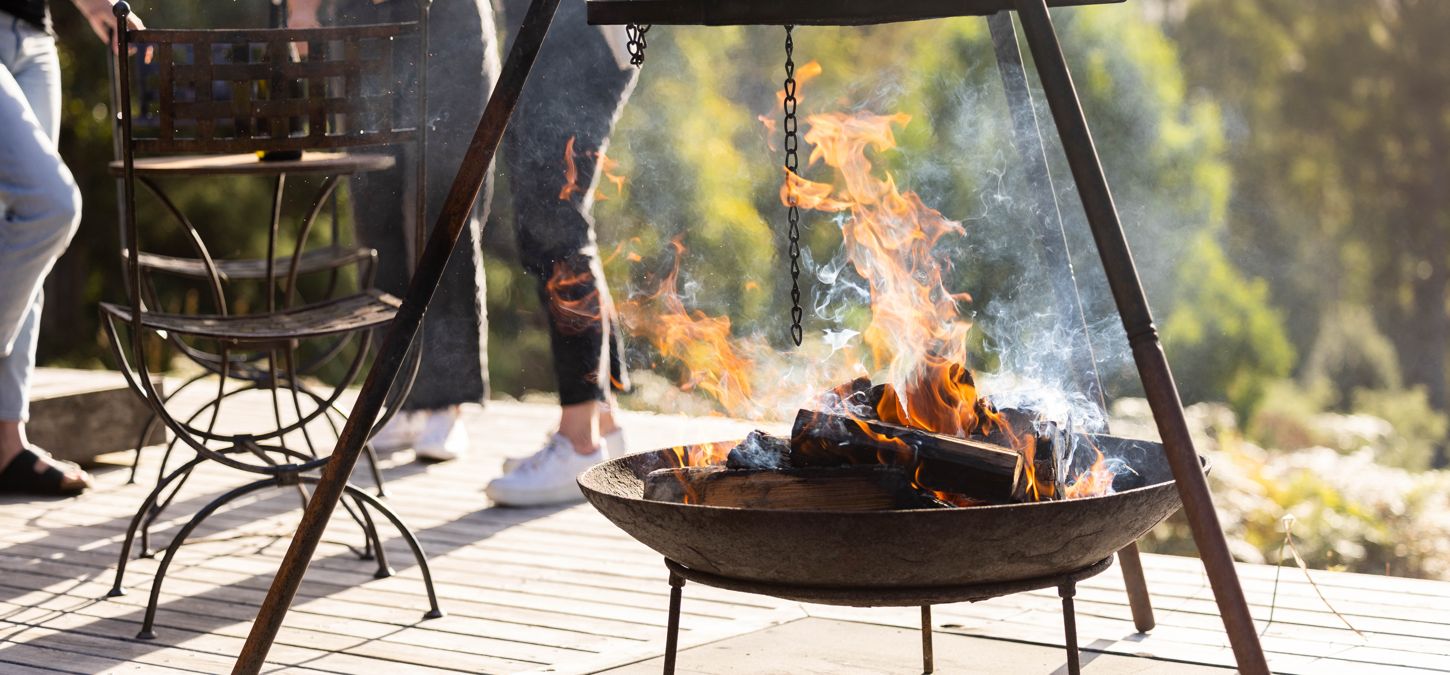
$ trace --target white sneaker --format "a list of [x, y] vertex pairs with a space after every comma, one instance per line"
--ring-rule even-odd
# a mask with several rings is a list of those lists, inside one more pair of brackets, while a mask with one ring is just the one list
[[[602, 461], [619, 458], [628, 454], [627, 444], [622, 427], [602, 436], [602, 447], [605, 453]], [[503, 463], [502, 469], [505, 474], [513, 472], [525, 461], [546, 451], [549, 447], [548, 443], [557, 432], [549, 432], [546, 436], [546, 445], [532, 455], [521, 457], [506, 458]]]
[[370, 440], [374, 450], [386, 452], [410, 448], [414, 445], [418, 437], [421, 419], [416, 411], [398, 411]]
[[605, 459], [606, 451], [603, 443], [590, 454], [576, 453], [570, 440], [555, 433], [543, 449], [520, 462], [515, 470], [490, 482], [484, 491], [496, 505], [522, 507], [567, 504], [583, 501], [583, 496], [576, 482], [577, 476], [589, 468]]
[[421, 418], [420, 428], [414, 448], [415, 456], [420, 460], [434, 462], [450, 461], [467, 455], [470, 445], [470, 439], [461, 421], [461, 411], [458, 405], [435, 410], [421, 411], [416, 414]]

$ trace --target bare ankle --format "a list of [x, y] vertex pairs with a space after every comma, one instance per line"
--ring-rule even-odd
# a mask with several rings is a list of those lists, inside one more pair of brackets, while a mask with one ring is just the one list
[[0, 421], [0, 467], [7, 465], [18, 453], [26, 447], [26, 441], [22, 422], [12, 421]]

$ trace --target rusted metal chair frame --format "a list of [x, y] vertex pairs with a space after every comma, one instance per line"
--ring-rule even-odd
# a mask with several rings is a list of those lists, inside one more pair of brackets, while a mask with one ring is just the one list
[[[1019, 17], [1135, 360], [1188, 519], [1240, 671], [1249, 675], [1267, 675], [1268, 666], [1184, 416], [1183, 409], [1104, 173], [1049, 13], [1049, 6], [1105, 3], [1115, 0], [900, 0], [844, 3], [839, 0], [590, 0], [589, 21], [598, 24], [777, 25], [848, 25], [1013, 12]], [[398, 373], [468, 215], [482, 188], [485, 167], [491, 162], [560, 0], [533, 0], [429, 240], [407, 294], [320, 481], [234, 667], [234, 673], [259, 673], [360, 451], [369, 426], [382, 407], [384, 393]]]
[[[418, 21], [337, 28], [206, 30], [127, 30], [124, 18], [130, 8], [121, 2], [116, 73], [123, 196], [123, 240], [128, 305], [102, 304], [102, 319], [123, 374], [177, 439], [197, 452], [196, 458], [160, 478], [128, 528], [112, 595], [123, 594], [122, 579], [134, 536], [141, 530], [143, 555], [149, 554], [146, 531], [200, 462], [212, 461], [265, 477], [209, 502], [174, 536], [156, 573], [140, 638], [154, 637], [154, 614], [165, 572], [184, 540], [205, 518], [226, 503], [264, 487], [295, 485], [307, 503], [305, 485], [318, 479], [304, 474], [325, 464], [315, 451], [306, 426], [321, 416], [335, 429], [336, 402], [359, 373], [370, 351], [372, 334], [392, 320], [399, 301], [374, 290], [297, 307], [297, 279], [307, 261], [304, 246], [323, 204], [338, 184], [338, 176], [329, 176], [303, 222], [284, 277], [279, 273], [277, 249], [285, 173], [277, 173], [266, 258], [261, 260], [267, 312], [243, 317], [229, 316], [222, 281], [224, 268], [211, 256], [199, 231], [156, 185], [138, 175], [136, 154], [186, 153], [194, 155], [285, 150], [351, 149], [410, 145], [414, 146], [417, 237], [421, 237], [426, 189], [426, 125], [427, 4], [422, 2]], [[139, 182], [152, 191], [186, 231], [198, 258], [184, 263], [206, 272], [198, 276], [209, 282], [218, 314], [186, 316], [161, 314], [149, 275], [165, 269], [167, 260], [148, 260], [140, 247], [135, 185]], [[170, 413], [151, 379], [146, 346], [148, 332], [182, 348], [187, 356], [219, 377], [216, 399], [184, 420]], [[363, 557], [378, 559], [378, 577], [392, 574], [369, 509], [382, 513], [407, 540], [424, 575], [431, 616], [441, 615], [421, 546], [389, 507], [349, 484], [343, 489], [357, 509], [344, 505], [364, 530]], [[295, 351], [302, 340], [334, 339], [322, 357], [336, 355], [351, 336], [359, 334], [358, 351], [330, 395], [319, 395], [299, 385]], [[141, 44], [159, 55], [159, 122], [155, 139], [133, 136], [132, 62]], [[264, 388], [272, 390], [276, 427], [254, 434], [218, 434], [214, 428], [222, 401], [241, 392]], [[418, 97], [412, 127], [395, 120], [393, 40], [414, 38], [419, 46], [413, 63]], [[297, 420], [285, 424], [276, 392], [281, 385], [290, 389]], [[412, 377], [385, 392], [389, 414], [405, 399]], [[370, 282], [375, 254], [344, 254], [345, 261], [364, 264], [364, 279]], [[283, 445], [284, 435], [300, 430], [310, 451], [304, 454]], [[240, 50], [242, 63], [213, 63], [216, 48]], [[361, 93], [364, 76], [383, 79], [382, 95], [368, 96]], [[227, 100], [213, 100], [212, 89], [218, 81], [232, 84]], [[216, 342], [216, 351], [193, 348], [181, 336]], [[307, 60], [290, 61], [291, 45], [308, 45]], [[253, 82], [268, 82], [271, 96], [253, 99]], [[176, 100], [178, 84], [189, 85], [193, 100]], [[229, 373], [246, 383], [240, 389], [226, 390]], [[305, 118], [306, 133], [293, 133], [290, 122]], [[252, 62], [253, 45], [261, 45], [267, 58]], [[195, 427], [196, 418], [211, 410], [206, 429]], [[298, 96], [289, 92], [289, 83], [307, 82]], [[314, 411], [303, 414], [302, 396], [312, 399]], [[410, 348], [405, 358], [416, 367], [420, 354]], [[329, 294], [336, 287], [337, 266], [320, 268], [333, 273]], [[278, 353], [285, 362], [285, 377], [278, 377]], [[255, 457], [260, 463], [239, 461], [231, 455]], [[267, 370], [253, 365], [266, 357]], [[130, 329], [123, 343], [120, 327]], [[176, 60], [179, 50], [191, 58]]]

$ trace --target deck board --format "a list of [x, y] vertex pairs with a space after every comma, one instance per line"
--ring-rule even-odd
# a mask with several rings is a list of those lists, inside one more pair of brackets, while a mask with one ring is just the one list
[[[360, 560], [346, 545], [361, 545], [361, 530], [345, 516], [335, 517], [271, 653], [269, 669], [303, 673], [396, 672], [593, 672], [654, 659], [662, 653], [669, 587], [658, 556], [626, 536], [586, 505], [551, 509], [492, 509], [481, 489], [505, 457], [532, 451], [553, 420], [550, 406], [493, 401], [464, 417], [476, 445], [472, 457], [442, 465], [417, 465], [406, 451], [383, 457], [390, 503], [417, 533], [429, 557], [445, 617], [426, 621], [420, 571], [403, 543], [382, 525], [393, 576], [375, 580], [376, 562]], [[102, 469], [97, 489], [76, 500], [0, 500], [0, 671], [7, 673], [96, 672], [217, 672], [229, 669], [279, 563], [300, 513], [298, 494], [288, 488], [258, 492], [215, 514], [180, 551], [161, 590], [156, 640], [135, 640], [158, 561], [135, 558], [128, 563], [124, 596], [107, 599], [125, 527], [155, 478], [161, 450], [149, 449], [143, 458], [141, 485], [127, 485], [121, 468]], [[1450, 583], [1317, 571], [1311, 577], [1342, 616], [1328, 609], [1300, 570], [1283, 568], [1275, 595], [1275, 567], [1243, 564], [1239, 571], [1273, 668], [1282, 672], [1450, 672]], [[1147, 555], [1144, 561], [1160, 627], [1148, 636], [1135, 634], [1117, 568], [1080, 584], [1077, 599], [1081, 644], [1089, 651], [1219, 666], [1233, 663], [1204, 574], [1195, 559]], [[729, 641], [799, 621], [911, 630], [919, 619], [915, 610], [809, 606], [693, 585], [685, 587], [681, 649]], [[1061, 608], [1055, 592], [1043, 591], [935, 610], [936, 630], [1001, 643], [1061, 646]], [[639, 449], [739, 436], [756, 425], [730, 420], [624, 413], [632, 447]], [[208, 465], [198, 472], [154, 529], [152, 545], [163, 545], [207, 500], [252, 478], [232, 470]], [[269, 402], [242, 398], [224, 413], [223, 425], [236, 425], [252, 414], [272, 415]], [[791, 655], [779, 654], [772, 661], [788, 672]], [[356, 483], [372, 489], [364, 471]]]

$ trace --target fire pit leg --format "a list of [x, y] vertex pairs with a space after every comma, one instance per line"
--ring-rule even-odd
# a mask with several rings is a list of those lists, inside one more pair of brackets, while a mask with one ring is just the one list
[[930, 605], [921, 605], [921, 622], [923, 657], [923, 675], [930, 675], [934, 672], [933, 631]]
[[1075, 582], [1068, 582], [1059, 586], [1059, 594], [1062, 600], [1067, 657], [1067, 670], [1070, 675], [1080, 675], [1081, 670], [1074, 608]]
[[671, 588], [666, 647], [664, 658], [663, 673], [667, 675], [673, 675], [675, 671], [676, 655], [678, 644], [678, 636], [682, 596], [682, 588], [685, 583], [685, 579], [671, 571], [669, 579]]
[[[1022, 59], [1016, 31], [1009, 12], [1003, 11], [988, 17], [987, 21], [1013, 125], [1013, 136], [1035, 204], [1039, 247], [1045, 263], [1052, 272], [1051, 279], [1058, 310], [1065, 325], [1082, 328], [1071, 332], [1072, 362], [1080, 365], [1074, 374], [1079, 381], [1079, 389], [1107, 418], [1107, 409], [1087, 322], [1082, 308], [1080, 291], [1074, 273], [1066, 232], [1061, 215], [1031, 92]], [[1139, 632], [1146, 633], [1156, 625], [1136, 542], [1127, 546], [1118, 554], [1135, 626]]]
[[1046, 0], [1014, 0], [1032, 55], [1069, 164], [1116, 303], [1162, 440], [1163, 447], [1240, 671], [1249, 675], [1267, 675], [1270, 671], [1221, 526], [1186, 423], [1182, 405], [1153, 321], [1113, 199], [1049, 14]]

